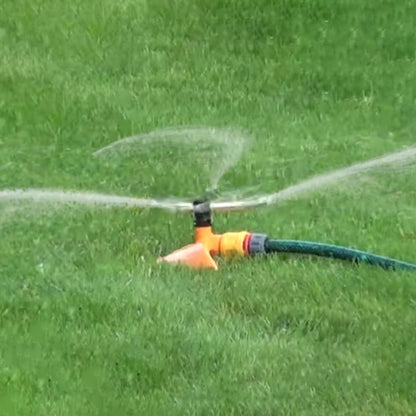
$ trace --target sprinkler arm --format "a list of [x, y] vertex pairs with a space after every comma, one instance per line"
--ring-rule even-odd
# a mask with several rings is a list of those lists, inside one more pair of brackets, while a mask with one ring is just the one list
[[254, 255], [258, 253], [264, 252], [264, 243], [267, 237], [261, 234], [254, 234], [246, 231], [238, 232], [229, 232], [222, 234], [214, 234], [212, 226], [212, 216], [209, 202], [205, 201], [195, 201], [193, 207], [193, 212], [195, 229], [194, 236], [195, 242], [180, 249], [175, 251], [168, 255], [159, 259], [161, 261], [183, 264], [189, 267], [198, 269], [207, 268], [218, 270], [218, 265], [214, 259], [215, 256], [227, 257]]

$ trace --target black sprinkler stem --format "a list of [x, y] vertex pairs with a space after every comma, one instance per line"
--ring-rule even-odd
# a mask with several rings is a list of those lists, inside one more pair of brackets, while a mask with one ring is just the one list
[[193, 203], [193, 211], [194, 227], [207, 227], [212, 226], [212, 213], [209, 201], [203, 200], [195, 200]]

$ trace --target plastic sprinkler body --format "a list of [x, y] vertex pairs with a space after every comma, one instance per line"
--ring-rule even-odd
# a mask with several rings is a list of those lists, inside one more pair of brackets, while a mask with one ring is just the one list
[[208, 268], [218, 270], [218, 266], [213, 256], [229, 257], [253, 255], [265, 252], [265, 242], [268, 236], [261, 234], [254, 234], [246, 231], [238, 232], [229, 232], [222, 234], [214, 234], [212, 226], [212, 212], [208, 201], [196, 200], [193, 204], [193, 217], [195, 229], [194, 234], [195, 242], [176, 251], [160, 259], [160, 260], [174, 263], [181, 263], [193, 268]]

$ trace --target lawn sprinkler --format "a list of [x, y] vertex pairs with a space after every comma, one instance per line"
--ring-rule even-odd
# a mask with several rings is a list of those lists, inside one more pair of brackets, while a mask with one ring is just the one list
[[[237, 163], [250, 141], [250, 137], [236, 129], [189, 126], [163, 129], [118, 140], [95, 152], [94, 156], [112, 160], [128, 157], [150, 145], [167, 150], [177, 149], [180, 156], [187, 156], [190, 146], [198, 151], [196, 157], [202, 157], [203, 161], [198, 170], [198, 175], [205, 174], [204, 183], [208, 182], [208, 193], [192, 202], [181, 199], [123, 199], [127, 204], [144, 207], [159, 208], [175, 211], [189, 212], [193, 214], [194, 227], [194, 242], [158, 260], [173, 263], [181, 263], [194, 268], [202, 268], [219, 269], [215, 257], [266, 255], [276, 253], [290, 253], [314, 255], [377, 265], [386, 269], [410, 269], [416, 271], [416, 265], [350, 248], [308, 241], [280, 240], [269, 239], [266, 235], [244, 231], [216, 234], [213, 229], [212, 212], [241, 210], [274, 204], [290, 200], [313, 191], [331, 186], [347, 179], [383, 167], [390, 168], [403, 167], [416, 161], [416, 147], [410, 147], [372, 159], [332, 171], [316, 175], [274, 193], [249, 196], [241, 194], [241, 199], [235, 199], [236, 193], [229, 201], [224, 201], [219, 193], [218, 183], [227, 171]], [[210, 174], [202, 169], [208, 165], [205, 158], [211, 156], [213, 169]]]
[[[92, 205], [165, 209], [169, 211], [192, 213], [194, 224], [194, 242], [159, 259], [160, 262], [179, 263], [197, 269], [205, 268], [218, 270], [217, 257], [268, 255], [278, 253], [289, 253], [318, 256], [376, 265], [385, 269], [416, 271], [416, 264], [381, 256], [351, 248], [329, 244], [297, 240], [277, 240], [269, 238], [265, 234], [253, 233], [245, 231], [216, 234], [213, 229], [212, 213], [251, 209], [288, 201], [304, 195], [380, 168], [392, 169], [410, 166], [416, 161], [416, 147], [413, 146], [362, 162], [358, 162], [346, 167], [313, 176], [274, 193], [243, 196], [235, 200], [236, 194], [226, 202], [218, 191], [218, 183], [222, 176], [239, 160], [248, 138], [235, 130], [197, 127], [182, 127], [165, 129], [120, 139], [95, 152], [93, 156], [102, 157], [111, 160], [130, 156], [145, 145], [161, 144], [169, 146], [180, 145], [187, 149], [190, 143], [196, 146], [199, 155], [203, 153], [202, 143], [215, 144], [221, 149], [214, 154], [222, 163], [216, 163], [215, 173], [210, 178], [209, 192], [201, 198], [191, 201], [178, 198], [161, 199], [137, 198], [125, 196], [101, 194], [94, 192], [67, 191], [50, 189], [0, 189], [0, 202], [15, 202], [27, 200], [32, 202], [73, 203]], [[209, 146], [204, 151], [211, 151]], [[157, 138], [163, 139], [160, 143]]]
[[[195, 242], [180, 249], [158, 260], [174, 263], [182, 263], [193, 268], [209, 268], [217, 270], [219, 269], [214, 257], [218, 256], [227, 258], [233, 256], [245, 256], [265, 253], [265, 243], [267, 236], [263, 234], [256, 234], [245, 231], [239, 232], [229, 232], [221, 234], [214, 233], [212, 225], [212, 209], [208, 200], [198, 199], [193, 202], [194, 238]], [[229, 209], [233, 208], [230, 204]]]
[[[213, 229], [212, 210], [222, 211], [235, 210], [259, 206], [261, 203], [243, 201], [226, 203], [215, 203], [211, 204], [209, 200], [202, 198], [194, 201], [192, 205], [194, 228], [194, 243], [190, 244], [163, 257], [159, 258], [159, 262], [167, 262], [177, 264], [183, 264], [189, 267], [199, 269], [210, 269], [219, 270], [215, 257], [251, 256], [264, 255], [276, 253], [290, 253], [319, 256], [350, 261], [356, 263], [360, 262], [378, 266], [384, 269], [401, 270], [411, 270], [416, 271], [416, 264], [402, 261], [382, 256], [351, 248], [328, 244], [297, 240], [276, 240], [268, 238], [266, 234], [254, 233], [245, 231], [216, 234]], [[188, 204], [184, 203], [183, 205], [176, 204], [176, 208], [182, 211], [187, 210]]]
[[39, 189], [21, 190], [0, 190], [0, 203], [10, 201], [54, 202], [65, 203], [74, 202], [88, 205], [97, 204], [108, 206], [137, 207], [162, 209], [175, 212], [189, 212], [193, 213], [194, 229], [194, 242], [159, 259], [160, 262], [179, 263], [197, 269], [205, 268], [219, 270], [215, 258], [218, 257], [269, 255], [277, 253], [289, 253], [307, 255], [313, 255], [335, 259], [347, 260], [356, 263], [360, 262], [378, 266], [384, 269], [416, 271], [416, 264], [402, 261], [362, 251], [356, 249], [329, 244], [298, 240], [280, 240], [272, 239], [263, 234], [249, 232], [245, 231], [216, 234], [213, 230], [212, 213], [235, 211], [275, 204], [276, 200], [266, 196], [259, 196], [246, 199], [228, 201], [216, 200], [211, 201], [209, 197], [200, 198], [192, 202], [175, 199], [147, 199], [100, 194]]

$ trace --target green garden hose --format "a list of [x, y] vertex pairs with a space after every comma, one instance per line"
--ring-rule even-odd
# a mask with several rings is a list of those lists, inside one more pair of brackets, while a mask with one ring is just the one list
[[376, 265], [384, 269], [403, 270], [409, 270], [416, 271], [416, 264], [410, 263], [382, 256], [351, 248], [328, 244], [307, 241], [295, 240], [277, 240], [267, 239], [264, 246], [266, 253], [292, 253], [314, 255], [331, 258], [366, 263], [372, 265]]

